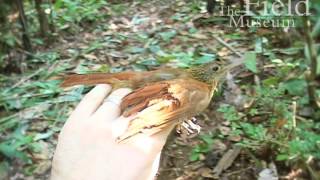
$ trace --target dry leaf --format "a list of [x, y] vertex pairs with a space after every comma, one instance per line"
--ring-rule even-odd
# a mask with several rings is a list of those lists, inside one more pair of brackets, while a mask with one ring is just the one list
[[220, 131], [222, 135], [229, 135], [231, 131], [232, 130], [228, 127], [224, 126], [220, 126], [219, 128], [219, 132]]
[[204, 167], [202, 168], [201, 168], [198, 170], [201, 176], [207, 178], [214, 178], [214, 176], [211, 169], [209, 168]]
[[239, 135], [230, 135], [229, 137], [228, 135], [228, 140], [235, 142], [238, 142], [242, 140], [242, 137]]
[[91, 61], [95, 60], [99, 60], [98, 59], [95, 55], [91, 54], [85, 54], [81, 56], [83, 56], [83, 57], [89, 60], [93, 60]]
[[197, 39], [203, 40], [207, 40], [208, 38], [209, 37], [203, 34], [197, 33], [195, 34], [191, 34], [190, 36]]
[[217, 165], [214, 169], [213, 171], [216, 177], [219, 177], [223, 170], [225, 170], [230, 167], [239, 154], [241, 150], [241, 147], [237, 146], [235, 146], [234, 149], [231, 149], [227, 151], [219, 161]]

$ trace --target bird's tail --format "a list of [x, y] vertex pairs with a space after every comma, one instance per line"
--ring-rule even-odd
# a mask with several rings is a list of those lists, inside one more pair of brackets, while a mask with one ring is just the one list
[[74, 74], [65, 76], [61, 85], [61, 87], [67, 87], [77, 85], [88, 85], [105, 84], [109, 84], [114, 85], [118, 84], [122, 82], [128, 82], [129, 80], [134, 78], [137, 74], [138, 73], [130, 72], [122, 72], [120, 73], [104, 73], [84, 74]]

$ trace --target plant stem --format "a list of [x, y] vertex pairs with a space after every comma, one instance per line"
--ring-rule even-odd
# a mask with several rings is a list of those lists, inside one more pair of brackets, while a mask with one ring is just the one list
[[308, 88], [309, 102], [312, 107], [317, 108], [320, 106], [317, 103], [317, 99], [315, 86], [315, 82], [317, 70], [317, 56], [316, 51], [312, 37], [311, 32], [311, 26], [310, 22], [306, 16], [303, 18], [306, 40], [307, 48], [309, 56], [310, 62], [310, 73], [306, 75], [306, 80], [308, 84]]

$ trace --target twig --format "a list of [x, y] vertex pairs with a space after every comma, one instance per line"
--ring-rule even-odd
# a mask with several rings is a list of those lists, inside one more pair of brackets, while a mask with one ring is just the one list
[[254, 81], [258, 89], [261, 89], [261, 82], [259, 76], [255, 74], [254, 77]]
[[306, 78], [308, 86], [308, 90], [309, 100], [310, 105], [315, 109], [320, 107], [320, 104], [318, 104], [317, 99], [315, 84], [314, 82], [316, 78], [317, 72], [317, 65], [318, 65], [317, 61], [317, 57], [316, 50], [314, 46], [314, 42], [311, 33], [311, 27], [310, 20], [306, 17], [304, 17], [304, 24], [306, 40], [306, 43], [309, 56], [310, 63], [309, 68], [310, 66], [310, 71], [307, 75], [306, 73]]
[[297, 115], [296, 114], [296, 119], [300, 121], [306, 122], [307, 120], [307, 119], [301, 116]]
[[263, 68], [263, 69], [270, 68], [283, 67], [289, 67], [289, 65], [287, 64], [266, 64], [268, 65], [264, 65]]
[[44, 60], [40, 58], [32, 53], [31, 53], [20, 48], [17, 48], [16, 50], [30, 57], [37, 59], [41, 61], [42, 61]]
[[26, 81], [32, 78], [40, 73], [43, 69], [39, 68], [41, 69], [39, 69], [25, 78], [23, 79], [22, 79], [11, 87], [10, 90], [16, 88], [17, 87]]
[[294, 131], [296, 128], [296, 117], [297, 105], [296, 101], [293, 101], [292, 106], [293, 111], [292, 109], [293, 113], [292, 111], [293, 114], [292, 119], [293, 123], [292, 121], [293, 124], [292, 126]]
[[216, 36], [217, 35], [213, 35], [211, 36], [224, 46], [233, 52], [233, 53], [242, 58], [244, 56], [242, 54], [237, 51], [230, 45], [222, 39], [221, 38]]
[[313, 158], [314, 160], [313, 156], [309, 156], [307, 160], [307, 161], [304, 162], [306, 167], [310, 174], [312, 178], [312, 179], [317, 180], [319, 177], [319, 173], [314, 170], [310, 165], [311, 162], [312, 164]]
[[20, 80], [20, 81], [13, 85], [9, 90], [11, 90], [17, 87], [28, 80], [29, 80], [40, 73], [45, 69], [49, 69], [57, 64], [59, 61], [57, 61], [52, 64], [44, 68], [40, 68], [36, 71], [25, 78]]
[[296, 101], [293, 101], [292, 104], [292, 114], [293, 112], [292, 119], [292, 126], [288, 133], [286, 138], [288, 141], [293, 138], [295, 138], [296, 134], [296, 129], [297, 121], [296, 123], [297, 118], [300, 118], [298, 117], [297, 116], [297, 105]]
[[276, 140], [268, 139], [269, 140], [265, 140], [271, 143], [276, 144], [280, 146], [288, 148], [289, 146], [283, 143]]
[[52, 95], [60, 92], [58, 92], [57, 90], [57, 92], [45, 93], [40, 93], [28, 95], [23, 96], [9, 97], [4, 98], [0, 98], [0, 101], [5, 101], [18, 99], [27, 98], [39, 97], [43, 96], [47, 96]]
[[228, 177], [230, 177], [232, 175], [238, 174], [244, 172], [248, 170], [253, 169], [253, 167], [251, 166], [244, 168], [228, 173], [224, 174]]
[[238, 156], [240, 154], [241, 148], [242, 147], [236, 146], [235, 145], [234, 149], [231, 149], [227, 151], [219, 161], [215, 168], [214, 167], [213, 171], [215, 175], [215, 176], [219, 177], [223, 170], [224, 170], [230, 167], [234, 161]]

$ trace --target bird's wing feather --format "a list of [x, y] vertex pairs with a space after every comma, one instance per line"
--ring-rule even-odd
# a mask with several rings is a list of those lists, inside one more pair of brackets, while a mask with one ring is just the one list
[[151, 135], [160, 131], [164, 128], [173, 124], [176, 124], [183, 119], [192, 117], [207, 107], [210, 101], [210, 89], [207, 84], [191, 79], [175, 79], [168, 81], [164, 81], [148, 85], [134, 91], [125, 97], [121, 106], [124, 116], [134, 116], [133, 121], [132, 119], [127, 130], [124, 134], [119, 137], [120, 141], [127, 139], [137, 134], [146, 132]]

